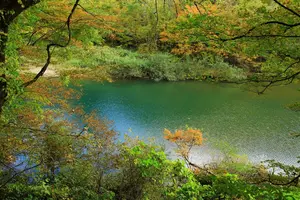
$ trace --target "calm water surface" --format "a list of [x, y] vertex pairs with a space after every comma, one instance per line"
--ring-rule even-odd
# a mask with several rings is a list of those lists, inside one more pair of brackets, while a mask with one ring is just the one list
[[300, 113], [291, 111], [284, 108], [285, 105], [296, 101], [300, 101], [300, 93], [297, 86], [279, 87], [273, 88], [263, 95], [258, 95], [230, 85], [221, 85], [197, 82], [159, 82], [159, 83], [144, 81], [124, 81], [112, 83], [100, 83], [87, 81], [83, 83], [84, 94], [81, 100], [87, 111], [97, 110], [100, 115], [114, 121], [114, 127], [121, 133], [120, 140], [122, 140], [125, 133], [145, 139], [153, 137], [159, 142], [164, 143], [163, 138], [163, 129], [167, 128], [172, 130], [183, 127], [187, 125], [199, 128], [203, 130], [207, 145], [201, 151], [202, 159], [208, 159], [210, 152], [215, 148], [210, 144], [213, 141], [224, 141], [237, 148], [240, 153], [248, 155], [250, 160], [255, 161], [259, 161], [269, 159], [273, 159], [290, 164], [296, 164], [296, 157], [300, 155], [300, 138], [296, 139], [289, 136], [291, 132], [300, 131]]

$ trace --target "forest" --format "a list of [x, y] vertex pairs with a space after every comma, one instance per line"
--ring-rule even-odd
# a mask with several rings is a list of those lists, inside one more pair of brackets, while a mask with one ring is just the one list
[[0, 0], [0, 200], [41, 200], [45, 199], [86, 200], [140, 200], [172, 199], [181, 200], [281, 199], [294, 200], [300, 199], [300, 128], [299, 124], [300, 98], [299, 86], [300, 70], [300, 0], [70, 0]]

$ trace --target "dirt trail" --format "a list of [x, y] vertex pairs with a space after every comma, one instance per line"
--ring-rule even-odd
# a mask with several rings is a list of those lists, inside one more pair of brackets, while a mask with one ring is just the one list
[[[43, 76], [46, 77], [59, 77], [59, 72], [56, 70], [54, 65], [49, 65], [48, 69], [46, 71]], [[28, 65], [25, 69], [21, 70], [21, 73], [27, 73], [38, 74], [42, 67], [31, 66], [30, 68]]]

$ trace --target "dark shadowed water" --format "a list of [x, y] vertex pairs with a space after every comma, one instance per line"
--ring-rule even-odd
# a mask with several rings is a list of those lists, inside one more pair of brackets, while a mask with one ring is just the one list
[[[230, 85], [221, 85], [198, 82], [159, 82], [159, 83], [144, 81], [122, 81], [111, 83], [83, 82], [84, 95], [81, 100], [87, 111], [97, 110], [99, 114], [115, 122], [115, 129], [121, 132], [120, 140], [122, 140], [124, 133], [128, 133], [132, 136], [138, 136], [145, 139], [153, 136], [159, 142], [163, 142], [163, 129], [167, 128], [172, 130], [183, 127], [187, 125], [202, 129], [207, 140], [207, 144], [211, 141], [224, 141], [238, 148], [239, 152], [247, 154], [252, 161], [259, 161], [269, 159], [275, 159], [286, 163], [293, 164], [297, 161], [296, 157], [300, 155], [300, 138], [296, 139], [288, 135], [293, 132], [300, 131], [300, 113], [285, 109], [285, 105], [296, 101], [300, 101], [300, 93], [297, 86], [279, 87], [273, 88], [263, 95], [258, 95]], [[202, 152], [207, 154], [207, 149]]]

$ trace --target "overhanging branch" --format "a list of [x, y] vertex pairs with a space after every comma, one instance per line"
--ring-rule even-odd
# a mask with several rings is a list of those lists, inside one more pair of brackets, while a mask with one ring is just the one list
[[290, 12], [296, 16], [300, 18], [300, 14], [295, 11], [292, 9], [284, 5], [277, 0], [272, 0], [279, 5], [281, 7]]
[[[274, 34], [256, 35], [251, 35], [253, 32], [254, 31], [261, 27], [268, 25], [278, 25], [286, 27], [286, 30], [296, 27], [300, 26], [300, 22], [292, 23], [287, 23], [282, 21], [274, 20], [272, 21], [270, 21], [264, 22], [249, 29], [248, 31], [241, 35], [230, 38], [222, 38], [219, 40], [224, 41], [230, 41], [239, 39], [244, 38], [268, 38], [266, 37], [273, 38], [279, 37], [284, 38], [300, 38], [300, 35], [292, 35], [278, 34]], [[295, 11], [292, 9], [282, 4], [278, 1], [276, 0], [272, 0], [275, 2], [282, 8], [288, 11], [294, 15], [300, 18], [300, 14]]]
[[64, 48], [68, 46], [71, 40], [72, 32], [71, 33], [71, 28], [70, 26], [72, 17], [75, 11], [79, 4], [79, 1], [81, 0], [76, 0], [70, 13], [67, 19], [66, 23], [68, 31], [68, 39], [66, 43], [64, 44], [52, 43], [48, 44], [46, 49], [47, 51], [47, 58], [46, 62], [40, 71], [33, 79], [29, 81], [24, 83], [23, 86], [23, 87], [27, 87], [37, 81], [40, 77], [44, 75], [44, 74], [48, 68], [48, 67], [51, 62], [51, 57], [52, 53], [51, 52], [51, 48], [57, 47]]
[[[300, 38], [300, 35], [294, 34], [287, 34], [287, 30], [289, 30], [296, 27], [300, 27], [300, 21], [292, 23], [288, 23], [283, 21], [274, 20], [270, 21], [267, 21], [252, 27], [247, 31], [243, 34], [229, 38], [223, 38], [219, 39], [223, 42], [237, 40], [245, 38], [256, 39], [263, 39], [274, 38], [272, 39], [280, 38], [284, 38], [291, 39]], [[291, 58], [295, 61], [288, 66], [283, 72], [279, 73], [276, 76], [272, 76], [265, 79], [248, 79], [238, 82], [239, 84], [252, 82], [257, 83], [265, 83], [262, 90], [256, 92], [259, 94], [263, 94], [268, 88], [277, 83], [283, 84], [284, 83], [289, 84], [293, 82], [295, 78], [296, 78], [300, 75], [300, 71], [296, 70], [292, 73], [286, 74], [291, 68], [300, 63], [300, 59], [298, 56], [294, 57], [284, 55], [283, 57], [287, 57]], [[271, 25], [276, 25], [281, 27], [285, 27], [285, 31], [283, 32], [265, 34], [253, 33], [258, 29], [264, 27], [270, 26]], [[300, 14], [291, 8], [288, 7], [276, 0], [272, 0], [282, 8], [286, 10], [293, 15], [300, 18]]]

